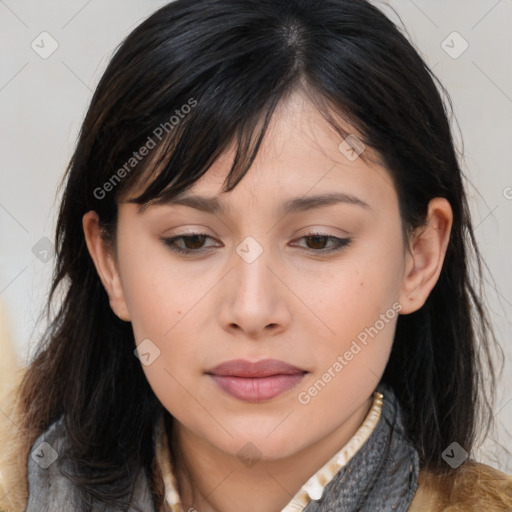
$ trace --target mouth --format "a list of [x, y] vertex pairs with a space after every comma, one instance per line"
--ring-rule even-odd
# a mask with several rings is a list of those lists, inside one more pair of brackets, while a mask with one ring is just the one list
[[238, 359], [225, 362], [206, 372], [221, 389], [231, 396], [244, 401], [257, 402], [269, 400], [289, 390], [297, 385], [308, 372], [279, 360], [273, 359], [266, 359], [255, 362]]

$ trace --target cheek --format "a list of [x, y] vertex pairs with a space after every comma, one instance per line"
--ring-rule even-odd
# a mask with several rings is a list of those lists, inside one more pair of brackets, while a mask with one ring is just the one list
[[169, 305], [169, 300], [161, 302], [141, 304], [141, 308], [132, 324], [135, 338], [139, 347], [149, 345], [149, 352], [156, 354], [150, 364], [144, 364], [144, 358], [141, 357], [142, 368], [153, 391], [165, 408], [174, 416], [180, 420], [187, 417], [200, 418], [204, 413], [193, 398], [197, 384], [202, 376], [202, 352], [198, 342], [194, 337], [197, 327], [192, 320], [192, 314], [190, 318], [184, 317], [183, 300], [178, 304]]
[[[142, 368], [157, 397], [169, 408], [168, 396], [179, 402], [186, 399], [181, 385], [189, 387], [189, 379], [194, 378], [190, 362], [198, 359], [198, 348], [192, 336], [198, 330], [193, 320], [200, 308], [199, 299], [205, 292], [204, 285], [191, 279], [182, 272], [173, 271], [165, 252], [153, 247], [152, 251], [145, 250], [149, 243], [141, 243], [139, 248], [135, 247], [120, 260], [120, 268], [123, 279], [123, 292], [130, 314], [132, 327], [136, 344], [148, 357], [141, 357]], [[145, 364], [149, 358], [151, 364]]]
[[354, 253], [350, 267], [343, 277], [346, 282], [351, 295], [350, 299], [346, 303], [352, 314], [358, 317], [362, 315], [366, 322], [374, 322], [399, 298], [404, 263], [403, 249], [401, 239], [401, 235], [396, 226], [390, 222], [390, 228], [386, 229], [382, 227], [377, 230], [374, 237], [369, 237], [370, 241], [358, 248], [357, 254]]
[[[311, 300], [309, 309], [314, 313], [310, 325], [315, 327], [315, 332], [309, 333], [316, 338], [315, 353], [319, 372], [329, 368], [337, 375], [344, 375], [336, 380], [340, 386], [351, 386], [366, 379], [377, 383], [387, 362], [392, 345], [396, 323], [401, 306], [398, 302], [400, 287], [403, 256], [401, 250], [399, 233], [386, 233], [381, 238], [359, 247], [344, 260], [315, 284], [311, 280], [303, 285], [303, 293]], [[342, 365], [344, 370], [336, 372], [332, 367], [336, 362], [339, 355], [343, 361], [336, 366], [339, 371]]]
[[[175, 326], [192, 306], [195, 295], [194, 282], [179, 267], [173, 266], [165, 247], [158, 242], [141, 233], [139, 237], [132, 235], [121, 238], [119, 244], [121, 248], [119, 262], [124, 297], [131, 316], [132, 324], [137, 340], [153, 336], [164, 339], [171, 335]], [[133, 239], [138, 239], [139, 243], [135, 244]]]
[[318, 274], [314, 277], [302, 281], [298, 294], [307, 298], [305, 302], [308, 307], [306, 315], [312, 315], [312, 322], [321, 337], [351, 338], [364, 328], [374, 324], [398, 300], [400, 288], [400, 261], [397, 254], [384, 254], [376, 247], [367, 246], [368, 251], [353, 254], [351, 257], [322, 276]]

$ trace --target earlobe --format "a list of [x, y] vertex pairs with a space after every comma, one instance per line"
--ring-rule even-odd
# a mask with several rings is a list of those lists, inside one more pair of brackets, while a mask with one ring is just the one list
[[438, 197], [430, 200], [427, 216], [426, 225], [419, 227], [411, 237], [410, 246], [406, 254], [406, 260], [400, 299], [402, 306], [401, 314], [407, 314], [416, 311], [422, 307], [439, 278], [448, 246], [453, 218], [453, 213], [449, 202], [444, 198]]
[[89, 253], [92, 259], [99, 277], [109, 297], [110, 306], [115, 314], [121, 319], [125, 321], [130, 321], [130, 317], [126, 305], [117, 267], [112, 252], [101, 235], [101, 228], [99, 222], [99, 218], [96, 212], [92, 210], [84, 215], [82, 221], [84, 234]]

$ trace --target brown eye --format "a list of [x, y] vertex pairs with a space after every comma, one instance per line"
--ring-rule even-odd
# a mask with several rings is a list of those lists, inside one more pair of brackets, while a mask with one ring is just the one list
[[[204, 245], [205, 240], [212, 237], [205, 234], [199, 233], [191, 233], [193, 234], [179, 236], [170, 238], [162, 238], [163, 243], [175, 252], [184, 254], [197, 253], [204, 251]], [[178, 241], [182, 241], [185, 247], [180, 247], [177, 243]]]
[[[352, 239], [348, 238], [340, 238], [325, 234], [319, 233], [311, 233], [301, 238], [306, 240], [306, 247], [305, 249], [311, 252], [324, 253], [336, 251], [342, 248], [351, 244]], [[330, 241], [333, 244], [329, 247], [326, 247], [326, 243]]]
[[[206, 234], [200, 233], [192, 233], [187, 235], [182, 235], [170, 238], [162, 238], [163, 243], [170, 249], [175, 252], [182, 254], [189, 254], [205, 252], [208, 247], [214, 247], [204, 245], [207, 238], [212, 238]], [[319, 233], [313, 233], [300, 238], [306, 240], [306, 245], [305, 250], [315, 253], [324, 253], [337, 251], [346, 246], [350, 245], [353, 239], [345, 238], [341, 238]], [[331, 247], [326, 247], [327, 242], [332, 242]], [[182, 247], [177, 243], [182, 241]]]
[[187, 236], [181, 237], [183, 240], [187, 249], [189, 249], [196, 250], [201, 248], [206, 238], [209, 238], [205, 235], [193, 235], [191, 236]]
[[314, 236], [310, 236], [304, 237], [307, 241], [312, 243], [308, 246], [308, 247], [312, 249], [324, 249], [325, 242], [328, 241], [328, 237], [320, 235], [316, 235]]

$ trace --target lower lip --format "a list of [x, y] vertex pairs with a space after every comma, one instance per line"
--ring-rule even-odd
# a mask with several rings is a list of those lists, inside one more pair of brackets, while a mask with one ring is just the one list
[[293, 374], [283, 374], [257, 378], [251, 378], [230, 376], [210, 375], [217, 384], [226, 392], [234, 397], [245, 401], [254, 402], [258, 402], [271, 399], [287, 391], [297, 385], [304, 377], [305, 373], [295, 373]]

